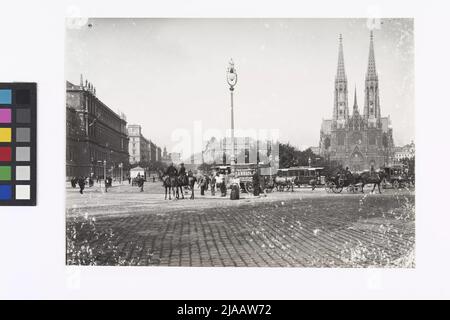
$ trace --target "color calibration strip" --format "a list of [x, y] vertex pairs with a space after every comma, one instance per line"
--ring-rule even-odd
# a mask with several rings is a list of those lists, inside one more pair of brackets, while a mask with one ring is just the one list
[[36, 205], [36, 137], [37, 113], [36, 106], [36, 83], [0, 83], [0, 206], [32, 206]]

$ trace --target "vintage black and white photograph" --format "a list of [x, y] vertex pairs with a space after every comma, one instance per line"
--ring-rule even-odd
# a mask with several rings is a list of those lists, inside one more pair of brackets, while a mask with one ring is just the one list
[[415, 268], [415, 129], [414, 20], [407, 18], [372, 19], [358, 18], [80, 18], [66, 18], [65, 43], [66, 148], [66, 264], [96, 266], [364, 268]]

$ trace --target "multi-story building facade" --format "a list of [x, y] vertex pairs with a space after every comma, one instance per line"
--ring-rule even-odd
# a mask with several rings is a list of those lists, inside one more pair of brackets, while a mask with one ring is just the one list
[[144, 137], [142, 133], [142, 127], [139, 125], [128, 125], [129, 149], [129, 153], [130, 157], [129, 161], [132, 166], [139, 163], [149, 163], [151, 159], [151, 155], [150, 152], [151, 148], [151, 144], [149, 140]]
[[394, 162], [399, 163], [400, 163], [402, 159], [411, 159], [415, 157], [415, 146], [414, 142], [410, 142], [412, 143], [406, 145], [402, 147], [395, 147], [394, 152]]
[[161, 148], [159, 147], [157, 147], [157, 151], [156, 158], [157, 160], [155, 161], [159, 162], [162, 161], [162, 155]]
[[338, 61], [337, 73], [335, 78], [333, 118], [328, 120], [323, 120], [320, 135], [319, 154], [332, 161], [335, 161], [354, 171], [368, 170], [372, 165], [377, 168], [389, 164], [392, 160], [392, 151], [394, 146], [392, 130], [389, 117], [383, 117], [381, 113], [378, 75], [376, 70], [373, 35], [371, 31], [370, 36], [368, 65], [365, 80], [364, 109], [362, 114], [360, 114], [355, 90], [352, 116], [349, 112], [348, 99], [348, 86], [344, 63], [342, 35], [339, 40]]
[[66, 177], [90, 176], [103, 177], [106, 170], [106, 175], [117, 179], [122, 175], [126, 174], [126, 171], [129, 166], [128, 143], [128, 138], [126, 128], [127, 123], [125, 116], [114, 112], [97, 97], [95, 87], [86, 80], [85, 83], [81, 77], [79, 86], [66, 81], [66, 125], [67, 129], [66, 136]]

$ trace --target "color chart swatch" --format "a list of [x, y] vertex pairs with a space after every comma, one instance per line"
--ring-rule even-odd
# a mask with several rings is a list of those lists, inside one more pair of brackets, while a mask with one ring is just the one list
[[0, 206], [32, 206], [36, 205], [36, 126], [37, 122], [36, 87], [36, 83], [0, 83]]

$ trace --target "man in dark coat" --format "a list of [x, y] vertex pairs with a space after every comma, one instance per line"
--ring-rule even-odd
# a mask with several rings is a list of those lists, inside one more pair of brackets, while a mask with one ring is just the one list
[[182, 164], [181, 162], [180, 167], [178, 174], [182, 179], [181, 182], [183, 187], [184, 186], [188, 184], [188, 181], [186, 173], [186, 169], [183, 162]]
[[85, 188], [85, 178], [83, 177], [79, 177], [78, 182], [78, 184], [80, 188], [80, 194], [83, 194], [83, 192]]
[[252, 177], [253, 191], [253, 195], [255, 196], [259, 196], [260, 194], [260, 179], [258, 170], [256, 170]]
[[182, 163], [180, 164], [179, 175], [182, 176], [186, 175], [186, 169], [184, 165], [184, 163]]
[[140, 192], [143, 192], [144, 190], [144, 177], [142, 176], [141, 175], [138, 179], [138, 187], [140, 188]]
[[165, 173], [170, 177], [173, 177], [178, 175], [178, 172], [173, 163], [171, 163], [167, 169]]

